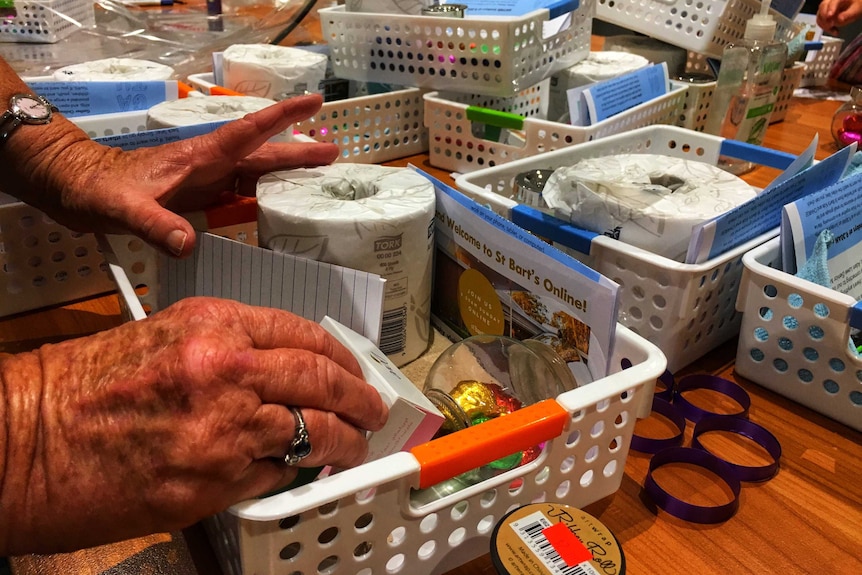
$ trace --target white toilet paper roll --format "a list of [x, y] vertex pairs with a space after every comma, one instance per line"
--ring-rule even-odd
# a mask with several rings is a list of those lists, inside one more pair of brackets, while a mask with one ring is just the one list
[[384, 311], [380, 348], [398, 367], [416, 358], [425, 351], [429, 343], [433, 240], [432, 234], [435, 211], [435, 190], [429, 180], [407, 168], [343, 163], [315, 168], [276, 172], [263, 176], [257, 184], [259, 245], [275, 250], [377, 274], [386, 279]]
[[321, 94], [320, 85], [325, 76], [328, 57], [324, 54], [297, 48], [265, 44], [241, 44], [228, 47], [223, 53], [223, 80], [225, 87], [247, 95], [281, 100], [291, 96], [308, 92]]
[[608, 51], [592, 52], [583, 60], [574, 65], [555, 74], [551, 82], [548, 112], [548, 118], [554, 121], [564, 121], [568, 113], [567, 90], [592, 84], [601, 81], [608, 80], [647, 66], [651, 63], [645, 57], [627, 52]]
[[67, 66], [56, 70], [53, 74], [54, 80], [65, 81], [161, 81], [170, 79], [174, 72], [172, 67], [146, 60], [127, 58], [107, 58]]
[[742, 179], [710, 164], [661, 155], [643, 154], [631, 154], [585, 159], [571, 166], [556, 169], [545, 185], [542, 196], [558, 216], [569, 220], [578, 227], [611, 236], [625, 242], [677, 261], [684, 261], [693, 226], [720, 214], [754, 197], [756, 191]]
[[685, 72], [689, 52], [684, 48], [678, 47], [648, 36], [628, 35], [613, 35], [605, 37], [604, 50], [626, 52], [641, 55], [655, 65], [664, 61], [667, 65], [669, 76], [674, 79]]
[[[150, 108], [147, 113], [147, 120], [146, 125], [148, 130], [184, 126], [204, 123], [238, 119], [249, 113], [262, 109], [276, 102], [270, 99], [247, 96], [214, 96], [206, 95], [197, 97], [162, 102]], [[293, 129], [292, 126], [270, 140], [284, 142], [293, 140]]]

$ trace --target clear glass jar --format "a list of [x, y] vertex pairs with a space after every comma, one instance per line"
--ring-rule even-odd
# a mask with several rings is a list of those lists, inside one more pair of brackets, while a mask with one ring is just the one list
[[853, 86], [850, 92], [850, 100], [837, 109], [833, 116], [831, 128], [832, 134], [835, 141], [839, 147], [843, 147], [855, 142], [859, 145], [862, 145], [862, 86]]
[[444, 415], [446, 419], [438, 435], [445, 435], [502, 415], [542, 400], [555, 397], [561, 393], [578, 386], [575, 379], [562, 360], [550, 346], [538, 340], [520, 341], [510, 337], [494, 335], [476, 335], [453, 344], [440, 355], [429, 370], [423, 390], [425, 395]]

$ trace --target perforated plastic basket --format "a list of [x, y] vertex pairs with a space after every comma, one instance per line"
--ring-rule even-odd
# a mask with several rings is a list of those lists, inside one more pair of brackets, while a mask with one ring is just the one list
[[454, 19], [444, 17], [348, 12], [341, 6], [318, 10], [325, 40], [330, 46], [330, 58], [335, 75], [341, 78], [504, 97], [510, 97], [585, 58], [589, 52], [595, 0], [582, 0], [565, 25], [545, 36], [543, 29], [552, 25], [551, 12], [544, 8], [521, 16], [501, 17], [479, 16]]
[[[423, 91], [417, 88], [405, 88], [381, 94], [369, 95], [324, 103], [320, 111], [313, 117], [294, 125], [295, 129], [319, 142], [331, 142], [339, 145], [341, 153], [337, 161], [372, 164], [381, 163], [428, 151], [428, 134], [424, 124], [424, 104], [422, 99]], [[204, 93], [209, 93], [209, 89], [215, 85], [212, 74], [195, 74], [188, 77], [190, 83]]]
[[744, 269], [736, 306], [742, 318], [735, 368], [739, 375], [862, 432], [862, 358], [850, 345], [851, 323], [857, 328], [862, 326], [859, 304], [849, 296], [782, 272], [778, 237], [752, 250], [742, 258]]
[[[548, 151], [659, 123], [674, 124], [682, 111], [686, 92], [686, 85], [672, 82], [667, 94], [590, 126], [574, 126], [529, 116], [530, 103], [545, 100], [542, 89], [535, 87], [520, 94], [515, 99], [500, 99], [477, 107], [469, 97], [455, 93], [432, 92], [425, 95], [425, 121], [429, 131], [429, 162], [435, 167], [460, 172], [468, 172], [483, 168], [502, 164]], [[488, 133], [507, 134], [506, 138], [488, 139]]]
[[[494, 524], [512, 508], [538, 500], [561, 500], [580, 508], [616, 492], [620, 485], [640, 402], [650, 400], [655, 379], [664, 371], [665, 361], [660, 351], [622, 326], [618, 326], [614, 357], [615, 372], [588, 385], [471, 428], [322, 479], [269, 498], [242, 503], [204, 523], [226, 575], [274, 575], [286, 573], [357, 573], [371, 575], [443, 573], [487, 553]], [[537, 460], [449, 495], [446, 487], [456, 475], [494, 460], [486, 447], [489, 437], [508, 439], [513, 450], [529, 447], [530, 436], [544, 439], [544, 450]], [[623, 357], [634, 363], [630, 369], [619, 370]], [[422, 499], [410, 496], [412, 489], [424, 488]], [[429, 497], [431, 487], [441, 498]]]
[[680, 127], [696, 131], [703, 131], [706, 124], [707, 116], [716, 85], [716, 80], [706, 82], [686, 82], [687, 89], [685, 92], [685, 99], [678, 117], [674, 124]]
[[827, 85], [831, 68], [838, 58], [842, 50], [844, 40], [840, 38], [828, 37], [823, 36], [821, 40], [823, 47], [814, 53], [814, 58], [805, 62], [806, 67], [799, 86], [803, 87], [822, 86]]
[[70, 120], [87, 133], [90, 137], [94, 138], [146, 131], [147, 110], [138, 110], [140, 111], [121, 112], [69, 118]]
[[[507, 218], [547, 239], [599, 272], [620, 284], [620, 322], [658, 346], [668, 358], [668, 368], [674, 371], [690, 363], [737, 334], [741, 318], [734, 308], [742, 270], [742, 256], [749, 250], [777, 234], [777, 229], [754, 239], [702, 264], [684, 264], [602, 235], [579, 230], [566, 222], [552, 218], [554, 224], [546, 226], [535, 210], [520, 204], [514, 199], [514, 179], [519, 173], [536, 169], [552, 169], [573, 164], [581, 159], [626, 153], [652, 153], [717, 164], [720, 155], [737, 156], [734, 143], [721, 138], [672, 126], [661, 125], [643, 128], [461, 175], [456, 180], [457, 188]], [[785, 154], [764, 148], [757, 148], [762, 154], [756, 161], [782, 168], [786, 168], [790, 158]]]
[[95, 26], [94, 2], [90, 0], [15, 0], [14, 4], [15, 16], [0, 19], [0, 41], [5, 42], [40, 43], [55, 43], [81, 28]]
[[2, 268], [0, 275], [0, 315], [3, 316], [68, 302], [85, 297], [114, 290], [115, 286], [107, 272], [103, 256], [93, 235], [76, 233], [50, 219], [39, 210], [0, 194], [0, 235], [0, 261]]
[[[716, 85], [715, 81], [701, 83], [689, 83], [684, 111], [676, 125], [698, 131], [703, 131], [705, 126], [710, 104]], [[776, 100], [775, 107], [770, 117], [770, 123], [775, 123], [783, 121], [785, 117], [795, 90], [799, 87], [805, 68], [805, 64], [797, 61], [793, 66], [784, 69]], [[709, 73], [710, 69], [707, 64], [705, 55], [688, 52], [687, 71], [699, 73]]]
[[[725, 45], [743, 38], [746, 22], [754, 15], [760, 12], [761, 0], [597, 0], [596, 14], [597, 18], [707, 56], [720, 59]], [[789, 40], [792, 35], [792, 21], [774, 10], [770, 10], [777, 23], [776, 39]]]
[[784, 70], [781, 83], [774, 108], [770, 116], [770, 124], [783, 121], [785, 118], [795, 91], [800, 85], [804, 73], [806, 69], [805, 63], [800, 62], [796, 62], [793, 66]]

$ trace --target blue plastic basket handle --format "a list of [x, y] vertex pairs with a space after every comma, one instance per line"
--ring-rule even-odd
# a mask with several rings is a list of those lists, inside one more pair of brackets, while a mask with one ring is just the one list
[[568, 13], [573, 12], [579, 8], [579, 0], [553, 0], [545, 6], [549, 11], [550, 20]]
[[582, 229], [560, 219], [531, 207], [519, 204], [512, 209], [511, 216], [512, 222], [526, 230], [557, 243], [585, 254], [589, 254], [593, 239], [600, 234]]
[[792, 162], [796, 159], [795, 155], [768, 148], [730, 139], [725, 139], [721, 142], [720, 149], [720, 154], [766, 166], [783, 170], [789, 167]]
[[862, 329], [862, 300], [850, 308], [848, 322], [851, 328]]

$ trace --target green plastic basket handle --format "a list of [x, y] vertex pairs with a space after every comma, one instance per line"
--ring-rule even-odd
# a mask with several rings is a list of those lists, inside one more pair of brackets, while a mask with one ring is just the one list
[[482, 107], [474, 106], [467, 106], [466, 116], [469, 121], [486, 125], [485, 134], [485, 139], [498, 143], [502, 129], [522, 130], [524, 123], [524, 117], [510, 112], [504, 112]]

